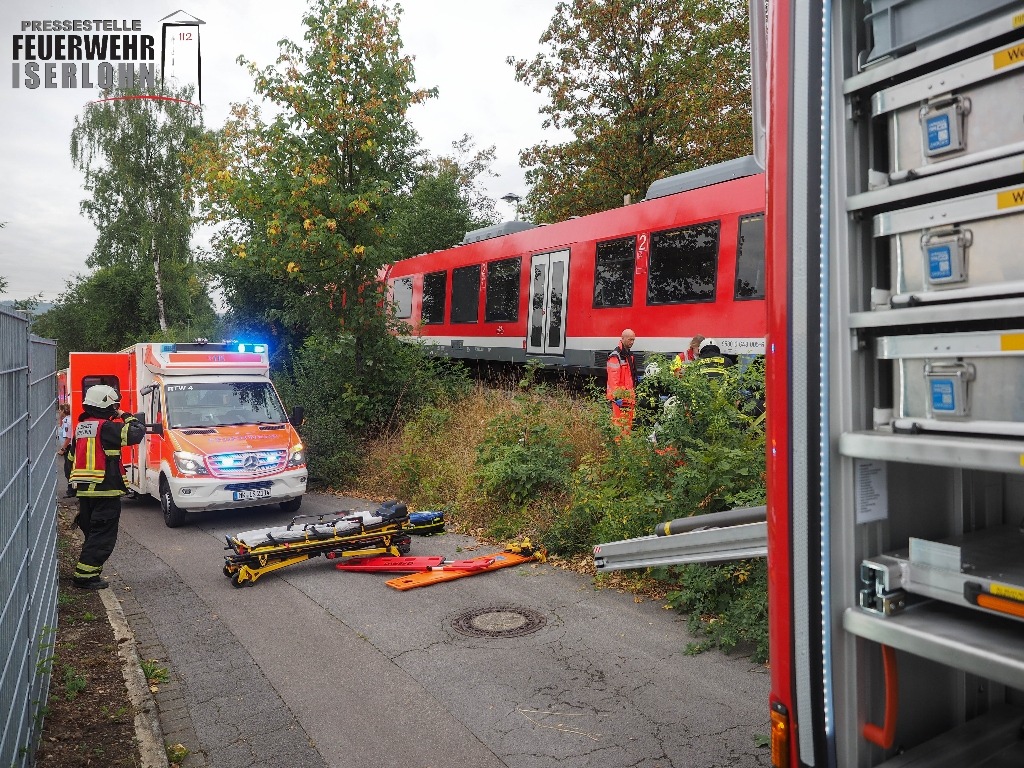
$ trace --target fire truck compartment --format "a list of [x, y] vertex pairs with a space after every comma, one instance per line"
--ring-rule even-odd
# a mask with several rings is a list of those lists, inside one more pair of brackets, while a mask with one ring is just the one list
[[1020, 258], [1020, 233], [1024, 227], [1024, 187], [1016, 186], [880, 214], [874, 216], [874, 236], [888, 239], [890, 248], [892, 307], [916, 307], [926, 303], [964, 301], [1024, 295], [1024, 262]]
[[1024, 111], [1021, 98], [1024, 63], [1024, 43], [1016, 42], [875, 93], [872, 97], [872, 117], [885, 119], [887, 128], [889, 179], [896, 182], [1024, 152]]

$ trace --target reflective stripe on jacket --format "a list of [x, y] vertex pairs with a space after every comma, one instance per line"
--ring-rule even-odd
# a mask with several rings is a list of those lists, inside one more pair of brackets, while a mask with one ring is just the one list
[[700, 358], [693, 363], [697, 370], [710, 378], [719, 378], [725, 374], [727, 368], [730, 367], [730, 363], [723, 356], [712, 356], [710, 357]]
[[128, 490], [121, 460], [121, 447], [140, 443], [145, 434], [145, 427], [131, 416], [126, 417], [123, 424], [94, 416], [82, 415], [75, 431], [74, 465], [69, 476], [69, 482], [77, 487], [77, 495], [87, 497], [105, 497], [122, 495]]
[[606, 396], [608, 400], [625, 397], [632, 400], [635, 388], [633, 355], [618, 347], [609, 354], [606, 367], [607, 381]]

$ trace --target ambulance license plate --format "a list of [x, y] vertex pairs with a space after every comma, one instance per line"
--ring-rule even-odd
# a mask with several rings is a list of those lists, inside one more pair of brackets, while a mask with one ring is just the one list
[[261, 489], [251, 489], [236, 491], [233, 492], [233, 500], [253, 500], [265, 498], [268, 498], [272, 495], [270, 489], [265, 488]]

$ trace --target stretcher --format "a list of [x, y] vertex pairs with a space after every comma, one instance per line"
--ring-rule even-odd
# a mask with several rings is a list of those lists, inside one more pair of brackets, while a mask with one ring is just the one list
[[503, 551], [481, 556], [472, 561], [462, 561], [462, 567], [444, 567], [427, 569], [394, 578], [385, 583], [400, 592], [420, 587], [480, 574], [532, 561], [541, 563], [546, 561], [546, 550], [542, 547], [534, 547], [527, 537], [520, 542], [511, 542]]
[[230, 554], [226, 555], [223, 571], [235, 587], [250, 585], [264, 574], [322, 555], [330, 559], [384, 555], [399, 557], [409, 553], [411, 540], [407, 533], [409, 515], [406, 505], [393, 500], [372, 511], [357, 511], [347, 510], [321, 515], [298, 515], [286, 526], [256, 529], [225, 537]]
[[376, 556], [374, 557], [357, 557], [349, 558], [335, 566], [339, 570], [351, 571], [404, 572], [418, 572], [450, 570], [470, 571], [481, 570], [493, 564], [496, 558], [489, 556], [470, 559], [449, 560], [441, 556], [399, 557]]

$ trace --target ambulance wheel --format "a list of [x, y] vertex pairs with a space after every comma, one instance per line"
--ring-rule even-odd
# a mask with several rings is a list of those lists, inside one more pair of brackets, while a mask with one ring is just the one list
[[168, 483], [162, 480], [160, 494], [160, 502], [166, 526], [172, 528], [179, 527], [184, 524], [186, 512], [175, 504]]
[[290, 513], [298, 511], [302, 503], [302, 497], [300, 496], [280, 503], [280, 507], [283, 512]]

